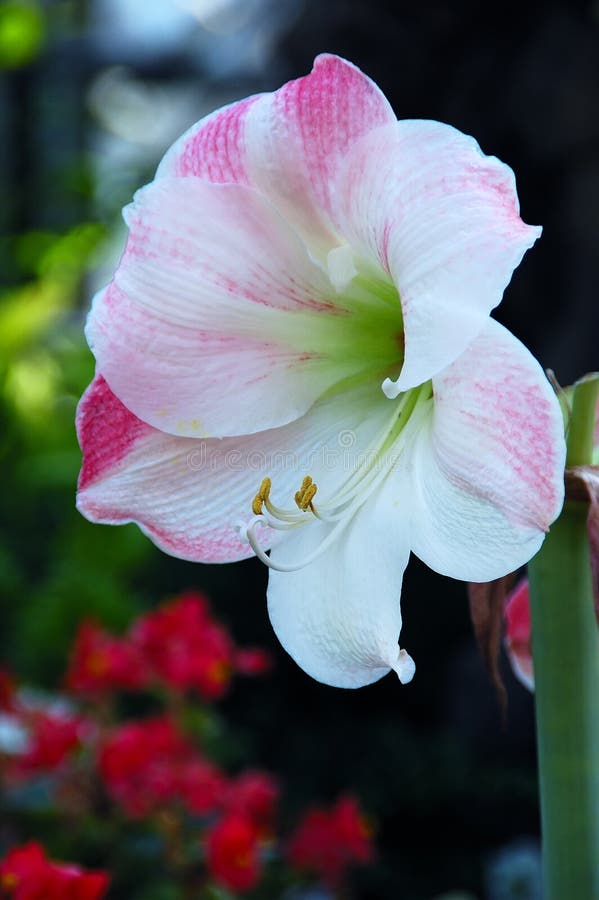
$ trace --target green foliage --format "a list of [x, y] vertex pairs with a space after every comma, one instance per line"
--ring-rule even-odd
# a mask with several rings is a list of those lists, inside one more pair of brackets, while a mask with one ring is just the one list
[[74, 509], [74, 492], [81, 459], [74, 428], [75, 407], [81, 394], [93, 376], [93, 360], [83, 337], [83, 318], [77, 306], [83, 280], [101, 256], [106, 230], [96, 223], [83, 223], [62, 234], [35, 230], [10, 241], [12, 262], [25, 281], [0, 295], [0, 416], [4, 424], [0, 437], [0, 460], [9, 490], [5, 492], [0, 512], [0, 589], [5, 627], [0, 642], [3, 657], [30, 678], [56, 680], [63, 666], [66, 649], [83, 611], [114, 627], [123, 627], [140, 605], [127, 583], [152, 548], [134, 525], [115, 532], [88, 524]]
[[23, 66], [31, 62], [38, 55], [45, 40], [46, 28], [44, 13], [40, 4], [34, 0], [6, 0], [0, 4], [0, 68], [11, 69]]

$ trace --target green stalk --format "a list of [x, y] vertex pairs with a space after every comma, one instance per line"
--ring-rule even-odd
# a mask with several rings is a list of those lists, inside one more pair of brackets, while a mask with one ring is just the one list
[[[541, 549], [529, 566], [542, 831], [545, 900], [599, 900], [599, 635], [594, 610], [586, 520], [588, 509], [587, 503], [567, 501], [559, 519], [552, 527]], [[591, 464], [596, 401], [599, 390], [599, 377], [593, 375], [575, 385], [568, 439], [567, 466]]]
[[567, 443], [567, 467], [588, 464], [592, 464], [595, 422], [597, 399], [599, 395], [599, 373], [594, 372], [587, 375], [579, 380], [574, 386], [572, 400], [572, 408], [568, 430]]

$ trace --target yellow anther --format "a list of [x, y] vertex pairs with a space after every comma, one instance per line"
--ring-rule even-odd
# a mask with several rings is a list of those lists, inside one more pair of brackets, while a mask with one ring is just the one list
[[256, 515], [261, 515], [263, 504], [268, 501], [271, 487], [271, 479], [267, 477], [262, 480], [262, 481], [258, 492], [252, 502], [252, 512]]
[[300, 510], [305, 511], [311, 506], [311, 503], [317, 491], [317, 485], [312, 480], [310, 476], [306, 476], [303, 480], [300, 490], [296, 492], [294, 499], [296, 504]]
[[313, 484], [308, 487], [305, 493], [302, 501], [301, 508], [304, 510], [312, 506], [312, 501], [317, 491], [317, 484]]

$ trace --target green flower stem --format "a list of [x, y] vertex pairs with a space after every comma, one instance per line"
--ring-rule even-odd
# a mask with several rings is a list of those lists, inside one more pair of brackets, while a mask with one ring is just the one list
[[[542, 829], [545, 900], [599, 900], [599, 635], [594, 610], [586, 521], [588, 510], [587, 503], [567, 501], [561, 514], [529, 568]], [[592, 376], [575, 385], [568, 439], [568, 466], [591, 463], [596, 402], [599, 389], [599, 376]]]
[[572, 408], [568, 430], [567, 447], [567, 467], [588, 464], [592, 464], [596, 409], [597, 401], [599, 394], [599, 373], [591, 373], [578, 381], [574, 386], [572, 401]]

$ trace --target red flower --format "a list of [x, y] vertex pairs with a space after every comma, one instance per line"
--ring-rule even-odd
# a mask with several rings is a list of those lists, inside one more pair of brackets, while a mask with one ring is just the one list
[[18, 900], [34, 900], [38, 895], [40, 899], [43, 895], [36, 890], [36, 885], [42, 885], [45, 878], [48, 863], [41, 845], [33, 842], [10, 850], [0, 864], [0, 885], [4, 896], [14, 897]]
[[136, 646], [124, 639], [117, 638], [109, 634], [92, 621], [86, 620], [80, 626], [72, 650], [69, 666], [65, 680], [68, 688], [78, 694], [89, 696], [112, 690], [134, 690], [143, 686], [148, 680], [148, 673]]
[[42, 846], [34, 841], [19, 847], [13, 848], [0, 863], [0, 896], [17, 900], [102, 900], [109, 885], [108, 875], [102, 872], [88, 872], [73, 864], [56, 863], [48, 859]]
[[14, 703], [15, 699], [16, 687], [13, 677], [6, 669], [0, 667], [0, 711], [11, 712], [14, 708]]
[[15, 777], [24, 777], [41, 772], [51, 772], [59, 768], [70, 754], [80, 748], [90, 726], [82, 717], [65, 712], [58, 712], [50, 710], [25, 708], [18, 713], [20, 721], [27, 733], [27, 743], [25, 751], [17, 756], [10, 767], [10, 773]]
[[368, 862], [374, 857], [370, 831], [359, 809], [357, 801], [351, 795], [339, 799], [333, 809], [314, 808], [308, 811], [290, 839], [288, 853], [289, 862], [298, 868], [312, 871], [333, 887], [339, 884], [350, 864]]
[[269, 654], [261, 648], [249, 647], [247, 648], [240, 648], [235, 651], [234, 658], [234, 666], [236, 671], [242, 675], [253, 676], [263, 675], [271, 670], [272, 666], [272, 660]]
[[279, 789], [274, 779], [268, 773], [257, 771], [249, 771], [241, 774], [230, 783], [223, 802], [227, 812], [241, 814], [249, 819], [257, 829], [261, 837], [265, 837], [273, 833]]
[[268, 671], [271, 665], [270, 656], [260, 648], [236, 648], [226, 629], [211, 616], [206, 596], [198, 592], [189, 591], [137, 621], [132, 630], [132, 636], [154, 678], [175, 690], [197, 690], [205, 700], [217, 700], [225, 694], [235, 671], [248, 675], [260, 675]]
[[340, 797], [332, 812], [332, 818], [341, 844], [348, 855], [356, 862], [365, 863], [371, 860], [373, 856], [373, 850], [371, 840], [371, 830], [360, 811], [357, 800], [350, 796]]
[[221, 805], [223, 795], [227, 789], [227, 783], [225, 777], [213, 763], [197, 755], [181, 766], [179, 781], [179, 787], [182, 800], [188, 810], [196, 814], [201, 815], [212, 812]]
[[144, 721], [129, 723], [117, 728], [105, 743], [100, 753], [99, 766], [101, 776], [109, 793], [125, 810], [132, 817], [144, 816], [157, 806], [172, 800], [178, 795], [178, 765], [182, 759], [186, 759], [191, 751], [186, 741], [167, 717], [156, 717]]
[[169, 686], [178, 690], [195, 689], [207, 700], [217, 699], [225, 693], [229, 685], [233, 671], [233, 644], [225, 629], [210, 617], [206, 598], [198, 593], [190, 591], [139, 620], [133, 630], [133, 638], [156, 678]]
[[206, 862], [209, 874], [214, 881], [234, 891], [242, 892], [253, 888], [258, 882], [261, 871], [259, 855], [259, 830], [250, 819], [242, 814], [233, 812], [224, 816], [207, 834], [206, 843]]
[[219, 806], [225, 782], [223, 776], [213, 764], [203, 758], [179, 731], [166, 715], [124, 725], [116, 729], [105, 743], [100, 753], [99, 762], [100, 773], [109, 795], [132, 817], [142, 817], [162, 806], [175, 802], [184, 803], [191, 811], [201, 814], [212, 811]]

